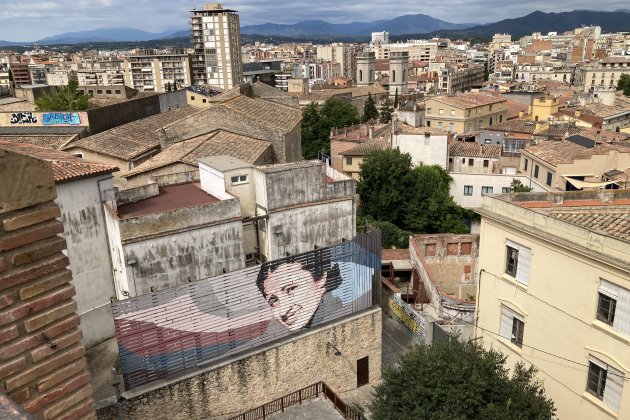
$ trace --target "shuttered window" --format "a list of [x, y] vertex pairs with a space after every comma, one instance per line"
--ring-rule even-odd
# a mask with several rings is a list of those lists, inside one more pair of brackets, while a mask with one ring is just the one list
[[523, 343], [524, 329], [524, 320], [523, 316], [505, 306], [501, 306], [501, 315], [500, 336], [521, 347]]
[[598, 298], [597, 319], [612, 325], [613, 329], [623, 334], [630, 335], [630, 290], [629, 290], [607, 280], [601, 279], [600, 285], [598, 291]]
[[619, 411], [623, 390], [624, 379], [624, 373], [593, 357], [589, 357], [589, 367], [587, 379], [587, 391], [603, 401], [605, 405], [616, 412]]
[[520, 283], [527, 285], [529, 281], [530, 268], [531, 262], [531, 250], [524, 246], [510, 240], [507, 241], [506, 264], [506, 268], [505, 272], [516, 279]]

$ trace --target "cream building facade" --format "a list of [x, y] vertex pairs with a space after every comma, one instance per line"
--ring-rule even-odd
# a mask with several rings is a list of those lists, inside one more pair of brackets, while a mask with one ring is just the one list
[[557, 419], [630, 419], [630, 238], [628, 228], [618, 224], [630, 215], [629, 194], [627, 190], [614, 192], [590, 192], [507, 194], [483, 197], [479, 253], [480, 281], [479, 279], [475, 333], [485, 347], [499, 350], [507, 356], [508, 366], [521, 362], [538, 368], [537, 377], [543, 382], [546, 395], [552, 399], [557, 409]]
[[172, 54], [157, 54], [151, 50], [145, 50], [125, 58], [123, 66], [124, 72], [125, 84], [140, 91], [154, 91], [160, 93], [168, 91], [170, 86], [171, 91], [186, 87], [191, 85], [191, 69], [189, 57], [184, 50], [178, 51]]
[[487, 93], [463, 93], [454, 95], [442, 95], [429, 98], [425, 101], [425, 117], [427, 126], [433, 127], [459, 133], [469, 132], [504, 122], [506, 118], [506, 99]]

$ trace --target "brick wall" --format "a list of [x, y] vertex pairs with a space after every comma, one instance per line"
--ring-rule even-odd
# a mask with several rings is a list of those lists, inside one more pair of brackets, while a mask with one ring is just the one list
[[82, 335], [78, 327], [79, 319], [76, 302], [72, 299], [75, 293], [67, 256], [63, 252], [66, 248], [66, 241], [58, 235], [63, 231], [59, 208], [52, 200], [56, 197], [51, 168], [48, 163], [0, 149], [0, 391], [5, 393], [38, 419], [64, 419], [95, 418], [90, 377], [86, 367], [85, 350], [80, 342]]

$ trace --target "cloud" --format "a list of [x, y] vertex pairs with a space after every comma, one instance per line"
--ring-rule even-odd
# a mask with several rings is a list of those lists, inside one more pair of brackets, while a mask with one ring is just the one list
[[[224, 4], [224, 7], [239, 11], [242, 26], [269, 22], [280, 23], [294, 23], [306, 20], [324, 20], [334, 23], [388, 19], [407, 14], [425, 14], [448, 22], [459, 23], [467, 22], [486, 23], [525, 15], [534, 11], [558, 12], [594, 8], [592, 1], [578, 0], [534, 0], [527, 2], [512, 0], [438, 0], [398, 0], [395, 4], [388, 0], [361, 1], [357, 0], [322, 0], [315, 2], [311, 0], [241, 0]], [[154, 32], [160, 32], [170, 29], [184, 29], [188, 27], [189, 10], [200, 8], [205, 1], [139, 0], [56, 0], [12, 2], [0, 0], [0, 40], [30, 41], [65, 32], [82, 31], [102, 28], [127, 27]], [[625, 7], [625, 2], [602, 0], [596, 4], [597, 9], [610, 11]]]

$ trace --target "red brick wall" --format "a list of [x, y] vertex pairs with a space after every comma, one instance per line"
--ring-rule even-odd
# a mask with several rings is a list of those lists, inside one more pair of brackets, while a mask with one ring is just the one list
[[[21, 209], [11, 205], [11, 194], [0, 197], [0, 389], [38, 419], [66, 419], [95, 418], [90, 375], [86, 367], [85, 350], [80, 341], [82, 337], [76, 303], [72, 298], [75, 294], [71, 273], [67, 268], [69, 259], [62, 252], [66, 247], [66, 241], [57, 235], [63, 231], [63, 224], [55, 218], [61, 216], [58, 206], [50, 200], [55, 191], [42, 187], [42, 195], [30, 195], [31, 205]], [[19, 165], [20, 172], [13, 177], [0, 173], [0, 190], [9, 178], [15, 182], [34, 182], [45, 187], [52, 182], [52, 170], [48, 181], [29, 176], [29, 164]], [[0, 169], [9, 158], [12, 164], [23, 157], [15, 154], [9, 155], [0, 150]], [[19, 194], [20, 188], [14, 188], [15, 194]], [[29, 158], [23, 156], [27, 164]]]

